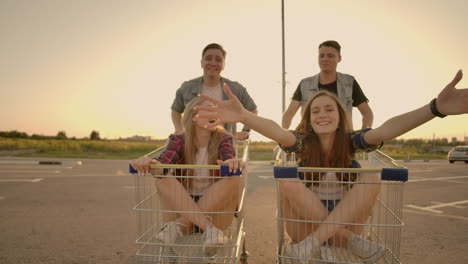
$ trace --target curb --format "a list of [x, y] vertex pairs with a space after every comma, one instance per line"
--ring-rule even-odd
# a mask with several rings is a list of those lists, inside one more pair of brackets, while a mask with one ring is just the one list
[[39, 160], [38, 165], [62, 165], [62, 162], [58, 161], [40, 161]]
[[82, 165], [82, 161], [74, 161], [76, 162], [68, 161], [49, 161], [45, 160], [41, 161], [18, 160], [0, 160], [0, 165], [68, 165], [70, 166], [75, 165], [80, 166]]

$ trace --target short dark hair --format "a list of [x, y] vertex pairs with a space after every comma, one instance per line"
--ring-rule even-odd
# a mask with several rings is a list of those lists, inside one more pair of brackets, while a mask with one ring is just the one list
[[341, 52], [341, 47], [339, 43], [337, 41], [333, 40], [329, 40], [325, 41], [319, 45], [319, 49], [323, 46], [327, 47], [331, 47], [337, 50], [339, 55]]
[[222, 46], [220, 44], [216, 43], [213, 43], [209, 44], [203, 49], [202, 54], [202, 59], [205, 53], [208, 49], [217, 49], [221, 51], [223, 55], [224, 59], [226, 56], [226, 52]]

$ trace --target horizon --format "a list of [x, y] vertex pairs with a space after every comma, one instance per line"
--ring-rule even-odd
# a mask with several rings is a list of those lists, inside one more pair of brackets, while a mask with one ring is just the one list
[[[281, 3], [267, 0], [251, 1], [153, 1], [130, 2], [121, 0], [75, 1], [69, 2], [21, 0], [17, 1], [0, 1], [0, 84], [2, 103], [0, 107], [0, 130], [19, 130], [31, 134], [54, 135], [63, 130], [71, 137], [86, 137], [93, 130], [99, 131], [101, 137], [114, 138], [142, 135], [166, 139], [173, 130], [170, 114], [170, 107], [176, 91], [184, 81], [199, 77], [202, 73], [200, 66], [201, 51], [209, 43], [218, 42], [227, 50], [226, 64], [221, 76], [242, 83], [258, 106], [259, 115], [280, 123], [282, 110]], [[314, 1], [288, 0], [285, 4], [286, 106], [301, 79], [318, 73], [317, 56], [318, 45], [325, 40], [336, 39], [342, 46], [342, 58], [337, 71], [355, 76], [365, 94], [374, 113], [374, 128], [380, 125], [388, 118], [426, 104], [452, 79], [458, 69], [462, 69], [468, 75], [468, 54], [464, 49], [468, 44], [467, 21], [468, 5], [462, 0], [434, 1], [428, 2], [423, 0], [380, 2], [364, 0], [358, 5], [345, 1], [332, 0], [317, 5]], [[398, 138], [452, 138], [462, 139], [468, 134], [468, 115], [434, 119]], [[353, 122], [355, 128], [361, 127], [360, 113], [354, 108]], [[251, 138], [256, 141], [270, 140], [253, 131]], [[457, 87], [468, 87], [467, 75]], [[298, 125], [299, 117], [297, 113], [290, 128]]]
[[[66, 136], [66, 139], [89, 139], [90, 135], [82, 137], [70, 136], [64, 131], [59, 131], [53, 135], [49, 135], [33, 133], [27, 133], [28, 132], [14, 130], [10, 131], [1, 131], [0, 129], [0, 133], [5, 132], [7, 133], [10, 132], [26, 133], [28, 137], [31, 137], [35, 135], [39, 136], [48, 137], [54, 137], [60, 132], [65, 132]], [[114, 138], [100, 137], [100, 140], [123, 140], [140, 137], [141, 138], [149, 138], [150, 141], [156, 141], [165, 140], [168, 138], [156, 138], [151, 136], [147, 136], [135, 134], [131, 136]], [[407, 140], [431, 140], [434, 138], [408, 138], [398, 137], [388, 141], [397, 140], [402, 140], [400, 139]], [[276, 141], [266, 138], [265, 139], [255, 140], [251, 139], [251, 142], [263, 142], [268, 143]], [[452, 142], [452, 137], [435, 137], [435, 140], [447, 139], [448, 142]], [[464, 136], [462, 139], [457, 138], [457, 141], [462, 142], [468, 142], [468, 136]], [[94, 130], [97, 131], [99, 134], [99, 130]], [[148, 141], [146, 140], [140, 140], [143, 141]]]

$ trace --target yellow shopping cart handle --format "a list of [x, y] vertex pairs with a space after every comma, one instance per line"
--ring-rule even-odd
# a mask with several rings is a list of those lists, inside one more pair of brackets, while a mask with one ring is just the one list
[[[229, 166], [227, 164], [217, 165], [197, 165], [177, 164], [160, 164], [156, 165], [150, 165], [151, 168], [156, 168], [158, 167], [167, 169], [168, 168], [175, 168], [173, 169], [182, 168], [201, 168], [216, 169], [220, 169], [220, 176], [232, 176], [241, 175], [242, 171], [240, 169], [236, 170], [238, 171], [232, 172], [229, 170]], [[132, 174], [138, 174], [138, 172], [129, 162], [129, 173]]]

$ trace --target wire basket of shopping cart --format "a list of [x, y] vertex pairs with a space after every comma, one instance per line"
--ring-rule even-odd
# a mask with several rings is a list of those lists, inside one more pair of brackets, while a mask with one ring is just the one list
[[[151, 166], [151, 175], [134, 174], [136, 204], [134, 208], [137, 218], [137, 240], [138, 250], [136, 254], [138, 263], [175, 263], [179, 264], [200, 263], [246, 263], [247, 255], [245, 244], [244, 217], [244, 204], [247, 170], [230, 172], [228, 166], [165, 164]], [[242, 145], [243, 160], [247, 163], [249, 147], [249, 141]], [[213, 190], [224, 190], [229, 190], [221, 193]], [[216, 186], [216, 189], [206, 188]]]
[[277, 263], [400, 263], [400, 249], [401, 229], [403, 225], [402, 217], [403, 187], [408, 178], [407, 169], [399, 165], [392, 159], [378, 150], [368, 154], [365, 160], [359, 161], [363, 168], [317, 168], [289, 166], [274, 166], [274, 175], [277, 182], [277, 212], [278, 234]]

